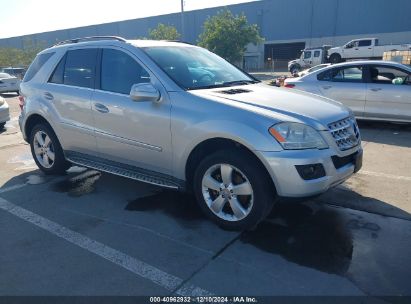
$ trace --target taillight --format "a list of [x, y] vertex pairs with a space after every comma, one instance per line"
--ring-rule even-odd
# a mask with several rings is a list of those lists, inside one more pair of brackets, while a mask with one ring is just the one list
[[21, 95], [18, 97], [19, 101], [19, 106], [21, 110], [22, 112], [25, 105], [25, 97]]
[[295, 84], [288, 84], [288, 83], [284, 85], [284, 87], [289, 88], [294, 88], [295, 86]]

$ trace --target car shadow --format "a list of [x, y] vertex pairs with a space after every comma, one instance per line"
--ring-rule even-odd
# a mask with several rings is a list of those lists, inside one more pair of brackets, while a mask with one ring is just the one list
[[364, 196], [350, 189], [343, 185], [333, 188], [322, 194], [315, 199], [316, 202], [348, 208], [361, 211], [387, 216], [408, 220], [411, 220], [411, 214], [406, 211], [399, 208], [386, 202], [379, 200], [375, 198]]
[[350, 265], [353, 251], [353, 239], [350, 229], [347, 228], [344, 219], [337, 210], [321, 206], [318, 208], [313, 208], [306, 204], [292, 202], [282, 202], [275, 206], [268, 219], [259, 224], [255, 230], [244, 232], [239, 239], [244, 243], [252, 245], [266, 252], [279, 255], [291, 262], [307, 267], [316, 269], [328, 273], [342, 275], [346, 273]]
[[363, 121], [359, 120], [358, 123], [361, 135], [363, 141], [396, 146], [403, 147], [411, 148], [411, 123], [404, 123], [404, 124], [384, 122], [374, 121]]

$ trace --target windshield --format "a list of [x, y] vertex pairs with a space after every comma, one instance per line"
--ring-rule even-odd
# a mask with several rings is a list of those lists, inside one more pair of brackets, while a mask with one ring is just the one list
[[193, 47], [184, 47], [174, 46], [172, 47], [147, 47], [143, 49], [178, 85], [187, 90], [212, 88], [219, 87], [224, 87], [236, 85], [245, 85], [251, 83], [255, 83], [259, 81], [246, 74], [220, 57], [209, 51], [201, 48]]

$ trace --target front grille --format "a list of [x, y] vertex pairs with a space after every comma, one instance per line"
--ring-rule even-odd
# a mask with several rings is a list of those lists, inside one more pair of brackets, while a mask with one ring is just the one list
[[353, 117], [348, 117], [348, 118], [332, 123], [328, 125], [330, 131], [339, 149], [342, 151], [350, 149], [356, 146], [360, 143], [360, 135], [357, 123]]

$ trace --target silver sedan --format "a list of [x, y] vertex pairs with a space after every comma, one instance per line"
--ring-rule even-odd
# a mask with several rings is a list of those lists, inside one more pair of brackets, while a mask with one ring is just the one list
[[0, 96], [0, 129], [1, 131], [4, 127], [6, 123], [10, 118], [9, 111], [9, 107], [6, 101], [3, 97]]
[[382, 61], [357, 61], [353, 62], [347, 62], [330, 66], [299, 78], [289, 79], [285, 80], [285, 87], [301, 90], [331, 98], [344, 104], [352, 109], [356, 117], [360, 119], [379, 120], [402, 122], [411, 122], [411, 68], [407, 66], [394, 62]]
[[0, 93], [9, 92], [16, 92], [17, 94], [19, 93], [20, 79], [7, 73], [0, 73]]

